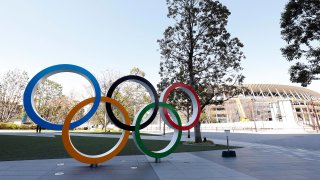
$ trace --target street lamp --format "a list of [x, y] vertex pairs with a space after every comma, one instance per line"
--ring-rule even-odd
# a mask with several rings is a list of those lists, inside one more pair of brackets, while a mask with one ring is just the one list
[[254, 122], [255, 132], [257, 132], [256, 120], [254, 111], [255, 109], [254, 103], [255, 101], [254, 97], [251, 98], [252, 104], [252, 117]]
[[[163, 120], [163, 135], [165, 135], [165, 122]], [[161, 120], [161, 115], [160, 117], [160, 122]]]

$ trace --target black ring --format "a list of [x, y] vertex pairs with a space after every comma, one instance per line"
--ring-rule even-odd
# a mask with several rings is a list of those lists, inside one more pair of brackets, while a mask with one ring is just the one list
[[[155, 118], [157, 114], [159, 107], [159, 99], [156, 91], [154, 87], [149, 81], [142, 77], [134, 75], [129, 75], [121, 78], [117, 80], [113, 83], [108, 91], [106, 96], [112, 99], [112, 95], [117, 86], [123, 82], [129, 80], [142, 84], [148, 91], [150, 93], [151, 90], [151, 92], [150, 96], [154, 98], [155, 108], [154, 106], [153, 111], [151, 115], [145, 122], [141, 124], [140, 129], [142, 129], [149, 125]], [[106, 103], [106, 106], [107, 114], [112, 122], [119, 128], [124, 130], [135, 131], [135, 126], [131, 126], [124, 124], [116, 118], [112, 110], [111, 105], [110, 103]]]

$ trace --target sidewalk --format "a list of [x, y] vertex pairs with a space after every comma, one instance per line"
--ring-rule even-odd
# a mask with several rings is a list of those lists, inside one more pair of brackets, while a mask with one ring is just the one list
[[162, 159], [161, 163], [154, 163], [154, 159], [142, 155], [132, 156], [118, 156], [107, 162], [100, 164], [98, 168], [90, 168], [88, 165], [80, 163], [72, 159], [37, 160], [23, 161], [0, 162], [0, 180], [23, 179], [45, 179], [90, 179], [92, 178], [96, 180], [105, 179], [149, 179], [212, 179], [216, 178], [231, 179], [255, 179], [249, 176], [218, 164], [189, 153], [175, 153], [166, 158]]
[[[237, 154], [237, 158], [221, 158], [221, 151], [209, 151], [186, 153], [174, 153], [165, 158], [161, 159], [161, 163], [155, 163], [154, 159], [143, 155], [127, 156], [118, 156], [107, 162], [100, 164], [98, 168], [91, 168], [87, 165], [76, 161], [72, 159], [31, 160], [25, 161], [4, 161], [0, 162], [0, 180], [23, 179], [81, 179], [122, 179], [220, 179], [285, 179], [318, 179], [318, 170], [320, 166], [320, 152], [300, 149], [285, 148], [276, 146], [231, 141], [231, 145], [235, 145], [245, 147], [240, 149], [236, 149]], [[145, 138], [170, 139], [172, 135], [164, 136], [144, 136]], [[225, 144], [225, 140], [213, 140], [219, 144]]]

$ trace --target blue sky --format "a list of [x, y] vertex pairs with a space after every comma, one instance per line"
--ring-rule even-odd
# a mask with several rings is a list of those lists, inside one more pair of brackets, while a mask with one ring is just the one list
[[[171, 21], [166, 17], [167, 11], [165, 0], [125, 0], [110, 1], [100, 0], [91, 1], [77, 0], [64, 1], [60, 0], [51, 1], [37, 0], [24, 1], [12, 0], [1, 0], [0, 5], [0, 73], [15, 68], [26, 70], [30, 77], [39, 71], [54, 64], [67, 63], [79, 65], [98, 75], [102, 71], [108, 69], [127, 74], [132, 67], [138, 67], [146, 72], [146, 77], [155, 85], [160, 79], [158, 74], [160, 57], [156, 40], [163, 37], [163, 32]], [[245, 83], [263, 83], [290, 84], [288, 70], [290, 63], [284, 60], [279, 49], [285, 44], [281, 38], [279, 25], [280, 15], [287, 0], [250, 1], [228, 0], [220, 0], [223, 4], [227, 6], [232, 13], [229, 19], [228, 30], [242, 41], [245, 46], [243, 50], [247, 58], [243, 63], [245, 79]], [[76, 80], [68, 78], [57, 78], [69, 86], [78, 83]], [[318, 91], [320, 83], [315, 81], [309, 88]]]

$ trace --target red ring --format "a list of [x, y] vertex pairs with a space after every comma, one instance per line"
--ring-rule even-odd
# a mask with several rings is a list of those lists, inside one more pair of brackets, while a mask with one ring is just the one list
[[181, 126], [176, 124], [170, 117], [168, 112], [166, 108], [162, 108], [163, 110], [164, 115], [168, 123], [174, 128], [180, 130], [188, 130], [192, 128], [198, 123], [200, 116], [201, 112], [200, 101], [198, 96], [194, 89], [190, 86], [182, 83], [175, 83], [168, 87], [163, 97], [163, 102], [166, 103], [168, 97], [171, 91], [177, 88], [184, 88], [188, 90], [192, 93], [195, 98], [197, 105], [198, 112], [196, 117], [194, 121], [190, 125], [186, 126]]

